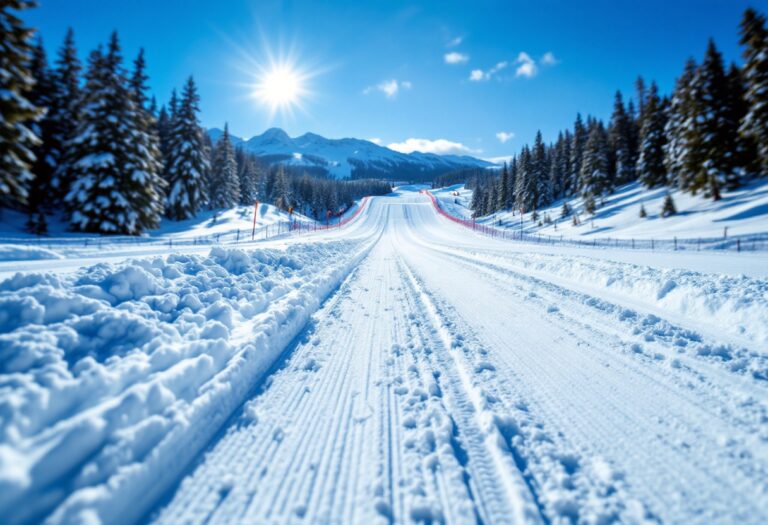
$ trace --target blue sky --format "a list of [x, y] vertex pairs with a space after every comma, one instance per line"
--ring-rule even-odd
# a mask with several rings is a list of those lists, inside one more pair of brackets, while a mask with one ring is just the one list
[[[713, 37], [727, 60], [740, 60], [737, 29], [743, 10], [750, 5], [766, 13], [768, 0], [745, 2], [738, 0], [555, 1], [457, 2], [446, 0], [415, 2], [386, 1], [156, 0], [39, 0], [39, 7], [23, 15], [30, 25], [40, 29], [50, 53], [57, 49], [68, 26], [73, 27], [81, 57], [118, 29], [126, 55], [132, 59], [140, 46], [145, 48], [151, 87], [161, 102], [192, 73], [200, 86], [203, 125], [214, 128], [228, 122], [233, 133], [246, 138], [278, 125], [294, 136], [310, 131], [330, 137], [378, 138], [382, 144], [418, 144], [421, 148], [491, 157], [511, 154], [532, 140], [538, 128], [549, 141], [580, 112], [608, 118], [616, 88], [631, 94], [637, 74], [657, 81], [663, 93], [670, 91], [687, 57], [702, 58], [708, 38]], [[261, 71], [269, 69], [270, 61], [289, 61], [307, 76], [300, 109], [274, 113], [251, 93]], [[452, 64], [445, 56], [454, 52]]]

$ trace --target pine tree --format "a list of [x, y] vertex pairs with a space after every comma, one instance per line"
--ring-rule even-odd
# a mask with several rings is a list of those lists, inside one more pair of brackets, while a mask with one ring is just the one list
[[163, 168], [155, 117], [147, 107], [147, 85], [148, 77], [145, 72], [146, 65], [142, 48], [134, 62], [134, 70], [129, 83], [131, 99], [131, 117], [133, 139], [131, 152], [133, 167], [132, 181], [129, 198], [132, 206], [138, 216], [142, 229], [157, 228], [164, 210], [165, 192], [167, 185], [162, 176]]
[[[742, 70], [732, 62], [727, 75], [728, 83], [728, 108], [729, 116], [728, 120], [729, 132], [736, 137], [736, 148], [734, 154], [734, 164], [737, 175], [736, 183], [740, 178], [759, 173], [760, 168], [757, 159], [757, 148], [752, 136], [741, 134], [740, 129], [741, 124], [748, 114], [749, 108], [746, 98], [746, 88]], [[736, 188], [731, 184], [728, 189]]]
[[[275, 181], [273, 189], [273, 201], [276, 207], [283, 210], [288, 210], [293, 204], [290, 185], [286, 173], [284, 166], [280, 165], [277, 170], [275, 176]], [[338, 203], [334, 197], [329, 198], [328, 205], [328, 209], [333, 213], [337, 213]]]
[[528, 190], [530, 194], [530, 207], [535, 210], [541, 208], [550, 202], [549, 175], [549, 166], [547, 160], [547, 151], [542, 136], [541, 131], [537, 131], [532, 152], [531, 175], [528, 180]]
[[577, 114], [573, 133], [571, 151], [571, 174], [567, 186], [565, 196], [572, 195], [581, 190], [579, 184], [584, 151], [588, 137], [588, 130], [584, 127], [581, 115]]
[[503, 210], [508, 208], [510, 197], [510, 175], [507, 163], [504, 162], [499, 181], [497, 195], [496, 209]]
[[664, 200], [661, 212], [661, 216], [665, 218], [677, 213], [675, 205], [671, 194], [667, 193]]
[[646, 88], [644, 79], [640, 76], [638, 76], [635, 82], [637, 105], [637, 121], [639, 134], [638, 139], [638, 147], [642, 142], [643, 138], [642, 135], [642, 131], [646, 114], [646, 109], [648, 101], [649, 92]]
[[665, 167], [670, 178], [669, 182], [684, 190], [690, 187], [696, 172], [701, 164], [700, 153], [696, 147], [693, 139], [694, 115], [693, 83], [697, 68], [695, 61], [691, 58], [687, 61], [683, 75], [678, 78], [674, 92], [671, 99], [665, 131], [667, 141], [664, 147], [665, 158], [664, 156]]
[[210, 209], [230, 208], [238, 204], [240, 199], [240, 191], [235, 154], [228, 131], [228, 125], [225, 124], [224, 131], [221, 137], [214, 146], [211, 162], [211, 168], [208, 187], [209, 205]]
[[647, 216], [647, 212], [643, 204], [641, 204], [639, 215], [640, 218], [646, 218]]
[[192, 76], [185, 85], [180, 103], [177, 109], [171, 103], [171, 131], [167, 136], [167, 156], [165, 160], [165, 176], [168, 183], [168, 191], [166, 201], [166, 215], [173, 220], [184, 220], [194, 216], [206, 201], [206, 180], [209, 164], [203, 131], [200, 126], [197, 115], [199, 111], [199, 98]]
[[615, 96], [614, 108], [609, 129], [609, 144], [613, 153], [615, 164], [614, 172], [617, 184], [622, 184], [633, 181], [636, 177], [635, 164], [633, 157], [632, 146], [632, 134], [631, 123], [625, 109], [621, 94], [618, 90]]
[[561, 210], [561, 218], [565, 218], [570, 215], [571, 211], [570, 207], [569, 207], [567, 202], [564, 202], [562, 207]]
[[75, 140], [78, 126], [82, 116], [82, 92], [80, 84], [80, 78], [81, 66], [74, 43], [74, 34], [71, 27], [67, 33], [63, 44], [59, 51], [54, 74], [55, 88], [53, 92], [54, 98], [47, 116], [53, 129], [48, 140], [50, 144], [49, 149], [52, 156], [52, 163], [55, 167], [52, 177], [51, 184], [55, 199], [61, 202], [68, 193], [73, 179], [73, 163], [76, 152], [66, 146]]
[[581, 193], [586, 202], [590, 200], [594, 206], [594, 199], [600, 196], [610, 188], [608, 147], [607, 135], [603, 123], [599, 122], [592, 122], [587, 142], [585, 148], [580, 176], [580, 183]]
[[742, 121], [740, 129], [742, 135], [749, 138], [755, 146], [757, 159], [762, 175], [768, 174], [768, 33], [765, 16], [750, 8], [745, 11], [741, 24], [741, 44], [745, 46], [743, 53], [744, 61], [743, 75], [746, 86], [744, 97], [748, 106], [748, 110]]
[[42, 41], [39, 37], [33, 50], [30, 65], [30, 73], [34, 81], [34, 85], [27, 95], [29, 102], [43, 111], [39, 118], [28, 123], [29, 127], [40, 140], [33, 150], [35, 158], [31, 171], [34, 177], [29, 186], [28, 209], [29, 219], [27, 225], [29, 231], [39, 234], [46, 233], [47, 229], [44, 210], [51, 208], [51, 178], [54, 170], [51, 137], [53, 130], [52, 122], [50, 118], [50, 109], [55, 98], [54, 89], [55, 85], [48, 65]]
[[149, 228], [158, 227], [161, 197], [151, 157], [146, 150], [146, 143], [137, 124], [137, 106], [122, 67], [122, 59], [117, 34], [113, 32], [106, 55], [99, 50], [92, 53], [89, 62], [82, 115], [75, 138], [67, 145], [73, 152], [72, 172], [74, 176], [69, 192], [66, 196], [72, 227], [81, 231], [108, 233], [138, 234]]
[[725, 73], [721, 54], [717, 51], [714, 42], [710, 40], [704, 60], [698, 70], [694, 83], [693, 95], [694, 99], [693, 109], [694, 114], [692, 134], [694, 146], [701, 154], [703, 162], [694, 175], [690, 189], [694, 193], [703, 189], [706, 195], [719, 201], [721, 188], [726, 184], [736, 184], [734, 169], [734, 152], [736, 148], [736, 137], [729, 123], [728, 96], [728, 83]]
[[[246, 154], [245, 162], [245, 166], [240, 177], [241, 203], [246, 204], [251, 204], [259, 199], [260, 170], [257, 160]], [[311, 191], [306, 197], [306, 203], [311, 199]]]
[[652, 82], [645, 103], [643, 126], [641, 132], [642, 140], [637, 168], [640, 181], [645, 185], [650, 188], [666, 184], [666, 170], [664, 164], [664, 148], [666, 141], [665, 131], [666, 119], [664, 103], [659, 96], [656, 84]]
[[30, 43], [32, 31], [24, 26], [14, 12], [31, 7], [34, 3], [24, 0], [5, 0], [0, 6], [0, 94], [0, 156], [0, 206], [23, 206], [27, 203], [29, 185], [33, 178], [30, 168], [35, 159], [32, 150], [40, 141], [29, 128], [28, 123], [39, 118], [41, 111], [26, 98], [27, 93], [33, 88], [34, 82], [29, 70], [29, 62], [32, 49]]

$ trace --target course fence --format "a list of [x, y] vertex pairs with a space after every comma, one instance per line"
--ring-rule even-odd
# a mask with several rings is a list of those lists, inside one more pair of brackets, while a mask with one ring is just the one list
[[730, 250], [738, 252], [747, 251], [752, 252], [768, 250], [768, 233], [760, 234], [703, 238], [641, 239], [596, 238], [590, 239], [577, 239], [547, 235], [527, 233], [521, 230], [494, 227], [486, 224], [478, 223], [473, 219], [466, 219], [454, 216], [446, 211], [441, 205], [438, 199], [427, 189], [420, 192], [429, 197], [437, 213], [451, 221], [484, 235], [496, 238], [535, 243], [539, 244], [562, 245], [599, 248], [618, 248], [656, 250], [686, 250], [690, 251], [713, 250]]
[[226, 244], [239, 244], [256, 241], [273, 240], [281, 237], [327, 231], [342, 228], [358, 217], [369, 201], [369, 197], [364, 197], [352, 213], [329, 218], [326, 222], [310, 221], [295, 219], [276, 222], [253, 229], [236, 229], [200, 236], [126, 236], [122, 235], [108, 236], [82, 236], [70, 235], [59, 237], [26, 237], [0, 238], [0, 244], [63, 250], [69, 249], [92, 248], [103, 250], [132, 247], [140, 248], [165, 247], [169, 249], [184, 246], [200, 246]]

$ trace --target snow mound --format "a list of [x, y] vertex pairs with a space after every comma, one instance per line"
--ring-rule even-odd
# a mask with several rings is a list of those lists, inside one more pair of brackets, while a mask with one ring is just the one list
[[63, 258], [62, 255], [52, 250], [40, 247], [9, 245], [0, 245], [0, 261], [38, 260], [59, 259]]
[[177, 478], [239, 405], [328, 294], [335, 289], [370, 247], [357, 241], [338, 241], [252, 251], [213, 248], [208, 256], [179, 254], [89, 267], [73, 275], [19, 274], [0, 283], [0, 513], [7, 524], [96, 522], [127, 523], [138, 521]]

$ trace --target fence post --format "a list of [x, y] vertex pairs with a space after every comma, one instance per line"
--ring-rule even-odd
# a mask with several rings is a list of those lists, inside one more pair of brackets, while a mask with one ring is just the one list
[[740, 246], [740, 239], [737, 239], [737, 252], [740, 252], [741, 251]]
[[678, 250], [677, 249], [677, 239], [675, 235], [674, 240], [674, 251]]

